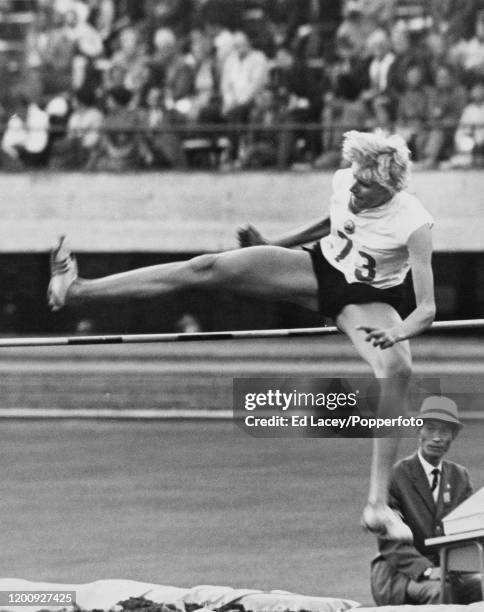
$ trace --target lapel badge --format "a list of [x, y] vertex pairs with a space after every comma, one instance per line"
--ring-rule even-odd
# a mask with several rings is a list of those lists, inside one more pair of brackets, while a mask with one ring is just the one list
[[444, 491], [443, 494], [443, 500], [444, 504], [448, 504], [451, 502], [451, 498], [450, 493], [449, 491]]
[[352, 219], [349, 219], [344, 222], [344, 228], [347, 233], [352, 234], [355, 230], [355, 225]]

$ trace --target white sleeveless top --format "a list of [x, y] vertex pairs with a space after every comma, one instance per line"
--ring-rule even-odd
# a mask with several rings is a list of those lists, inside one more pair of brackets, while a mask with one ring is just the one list
[[349, 208], [351, 194], [350, 189], [354, 182], [352, 169], [344, 169], [336, 172], [333, 178], [333, 192], [330, 202], [330, 211], [331, 231], [329, 235], [321, 239], [321, 249], [328, 262], [343, 273], [348, 283], [363, 282], [381, 289], [385, 289], [401, 284], [410, 268], [407, 242], [413, 232], [427, 223], [431, 228], [434, 220], [417, 198], [405, 192], [399, 192], [387, 202], [377, 208], [364, 210], [355, 214]]

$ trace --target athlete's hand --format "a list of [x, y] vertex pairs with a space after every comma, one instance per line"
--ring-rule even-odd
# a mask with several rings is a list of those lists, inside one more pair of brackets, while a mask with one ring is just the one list
[[360, 325], [356, 328], [363, 331], [367, 334], [365, 340], [372, 343], [376, 347], [383, 349], [389, 348], [395, 344], [398, 340], [400, 335], [399, 330], [392, 328], [387, 329], [364, 325]]
[[239, 228], [237, 231], [239, 246], [243, 248], [246, 247], [261, 245], [265, 245], [269, 244], [269, 241], [265, 239], [262, 235], [256, 228], [249, 224], [247, 226]]

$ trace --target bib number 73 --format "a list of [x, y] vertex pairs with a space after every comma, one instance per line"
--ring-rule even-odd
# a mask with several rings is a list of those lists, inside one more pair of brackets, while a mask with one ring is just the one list
[[[368, 283], [374, 280], [376, 273], [376, 261], [372, 256], [361, 250], [357, 250], [358, 254], [365, 260], [361, 267], [355, 268], [355, 277], [361, 282], [366, 282]], [[340, 262], [348, 256], [354, 246], [352, 240], [345, 234], [339, 230], [337, 230], [337, 235], [345, 241], [345, 245], [335, 258], [335, 262]]]

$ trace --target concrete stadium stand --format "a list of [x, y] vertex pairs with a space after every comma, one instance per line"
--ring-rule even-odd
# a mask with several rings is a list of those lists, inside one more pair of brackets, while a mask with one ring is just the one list
[[[2, 222], [0, 226], [0, 253], [46, 252], [59, 234], [68, 233], [74, 250], [88, 252], [201, 252], [231, 248], [235, 245], [234, 232], [236, 227], [249, 221], [271, 236], [303, 224], [327, 211], [331, 189], [332, 172], [305, 172], [177, 173], [173, 172], [125, 174], [51, 173], [2, 174]], [[484, 215], [482, 211], [482, 195], [484, 191], [484, 174], [479, 169], [459, 172], [415, 172], [410, 189], [422, 200], [435, 219], [434, 240], [435, 250], [444, 252], [484, 250]]]

